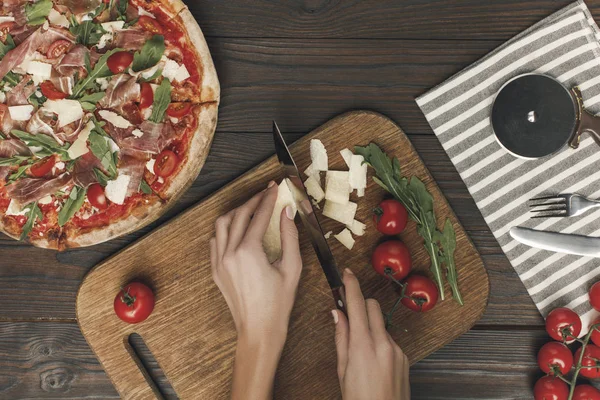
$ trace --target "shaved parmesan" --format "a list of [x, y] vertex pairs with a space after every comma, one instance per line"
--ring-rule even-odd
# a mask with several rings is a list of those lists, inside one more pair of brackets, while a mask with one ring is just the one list
[[325, 199], [341, 204], [347, 204], [349, 201], [350, 190], [351, 191], [348, 181], [349, 171], [328, 171], [326, 175], [326, 180]]
[[327, 239], [329, 239], [331, 236], [333, 232], [332, 231], [328, 231], [328, 232], [324, 234], [324, 238]]
[[69, 20], [65, 16], [54, 9], [51, 9], [48, 15], [48, 19], [51, 24], [67, 28], [71, 25], [70, 24]]
[[[144, 79], [148, 79], [154, 76], [159, 68], [160, 66], [160, 64], [158, 64], [146, 70], [142, 71], [141, 70], [141, 75]], [[155, 85], [151, 84], [153, 87], [153, 93], [155, 90], [157, 86], [158, 88], [158, 85]]]
[[105, 188], [105, 194], [108, 199], [115, 204], [122, 205], [124, 202], [131, 177], [128, 175], [121, 174], [116, 179], [108, 182]]
[[5, 215], [20, 216], [27, 214], [30, 208], [26, 208], [22, 209], [22, 206], [13, 199], [13, 200], [10, 201], [8, 208], [6, 211]]
[[143, 136], [144, 134], [144, 132], [139, 129], [136, 129], [132, 131], [132, 135], [137, 138], [139, 138]]
[[31, 75], [35, 85], [37, 85], [41, 82], [45, 81], [51, 77], [52, 69], [52, 65], [50, 64], [38, 61], [29, 61], [24, 66], [27, 73]]
[[105, 90], [108, 88], [109, 84], [109, 79], [107, 78], [97, 78], [96, 81], [100, 86], [101, 90]]
[[320, 140], [316, 139], [312, 139], [310, 143], [310, 151], [313, 169], [313, 170], [318, 171], [328, 171], [328, 159], [327, 152], [323, 144]]
[[104, 137], [104, 138], [110, 149], [112, 153], [118, 152], [120, 149], [116, 143], [113, 139], [108, 137]]
[[308, 195], [312, 197], [317, 203], [325, 198], [325, 194], [320, 185], [320, 183], [314, 176], [310, 176], [304, 183]]
[[311, 203], [313, 206], [314, 207], [320, 210], [321, 208], [319, 204], [320, 203], [315, 200], [316, 199], [311, 199]]
[[361, 155], [352, 155], [350, 168], [349, 175], [349, 182], [352, 189], [362, 189], [366, 188], [367, 184], [367, 165], [364, 161], [364, 157]]
[[90, 120], [83, 129], [82, 129], [77, 138], [69, 148], [67, 152], [70, 158], [74, 160], [88, 153], [89, 153], [87, 142], [89, 135], [94, 127], [94, 123]]
[[97, 113], [105, 120], [113, 125], [117, 128], [126, 129], [133, 125], [126, 119], [119, 115], [114, 112], [106, 110], [101, 110]]
[[150, 159], [146, 164], [146, 169], [151, 173], [154, 175], [155, 174], [154, 171], [155, 159]]
[[151, 18], [155, 19], [155, 16], [151, 13], [142, 8], [143, 7], [138, 6], [138, 15], [141, 16], [147, 16]]
[[277, 200], [272, 214], [269, 223], [267, 230], [263, 238], [263, 247], [267, 255], [269, 262], [273, 262], [281, 256], [282, 249], [281, 244], [281, 235], [280, 228], [281, 214], [285, 207], [291, 206], [295, 214], [297, 210], [292, 194], [286, 180], [279, 183]]
[[361, 189], [357, 189], [357, 196], [360, 197], [364, 197], [365, 193], [365, 189], [367, 188], [359, 188]]
[[351, 164], [350, 165], [351, 158], [353, 155], [352, 151], [347, 148], [344, 149], [340, 151], [340, 153], [342, 156], [349, 169]]
[[335, 238], [347, 248], [350, 250], [353, 248], [355, 241], [352, 236], [351, 232], [347, 229], [345, 229], [336, 235], [334, 235]]
[[19, 106], [13, 106], [8, 108], [12, 120], [17, 121], [28, 121], [31, 117], [31, 115], [34, 109], [33, 105], [23, 105]]
[[326, 200], [323, 210], [323, 215], [327, 217], [342, 223], [345, 225], [349, 225], [353, 223], [357, 208], [357, 204], [352, 202], [348, 202], [347, 204], [341, 204]]
[[167, 58], [162, 72], [162, 75], [171, 81], [180, 82], [190, 77], [190, 75], [187, 69], [183, 64], [179, 64], [175, 61], [171, 59]]
[[303, 173], [307, 176], [316, 176], [320, 181], [320, 171], [314, 169], [313, 164], [310, 164]]
[[48, 195], [38, 201], [38, 204], [45, 205], [49, 204], [53, 202], [52, 196]]
[[73, 122], [80, 120], [83, 116], [84, 112], [79, 101], [75, 100], [62, 99], [60, 100], [47, 100], [44, 104], [42, 110], [53, 113], [58, 115], [58, 124], [61, 128]]
[[14, 22], [15, 20], [15, 18], [11, 16], [0, 16], [0, 25], [1, 23], [10, 22]]
[[366, 226], [366, 225], [355, 219], [352, 224], [347, 225], [347, 227], [354, 235], [359, 236], [363, 236], [365, 232]]
[[98, 49], [104, 49], [113, 39], [113, 34], [111, 33], [106, 33], [100, 37], [99, 42], [97, 46]]
[[106, 22], [101, 24], [102, 28], [106, 31], [109, 32], [113, 32], [124, 29], [123, 28], [125, 23], [125, 21], [113, 21], [109, 22]]

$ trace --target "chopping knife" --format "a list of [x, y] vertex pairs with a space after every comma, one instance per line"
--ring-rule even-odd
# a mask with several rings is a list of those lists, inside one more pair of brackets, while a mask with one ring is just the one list
[[513, 227], [510, 231], [511, 236], [516, 240], [524, 244], [537, 248], [561, 253], [600, 258], [600, 238], [571, 234], [542, 231], [519, 227]]
[[286, 180], [291, 191], [295, 202], [303, 225], [308, 232], [314, 249], [332, 292], [337, 308], [347, 315], [345, 292], [344, 285], [334, 258], [325, 238], [303, 183], [296, 165], [281, 133], [275, 121], [273, 121], [273, 134], [276, 152], [277, 156], [286, 176]]

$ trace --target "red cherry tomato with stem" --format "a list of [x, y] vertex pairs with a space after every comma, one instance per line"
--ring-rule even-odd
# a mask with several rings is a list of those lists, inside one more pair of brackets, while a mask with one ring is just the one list
[[179, 162], [179, 158], [173, 151], [169, 150], [163, 150], [157, 157], [154, 166], [154, 171], [157, 176], [165, 178], [173, 174]]
[[118, 317], [125, 322], [132, 324], [138, 323], [147, 319], [154, 309], [155, 301], [155, 297], [151, 289], [147, 286], [138, 282], [132, 282], [124, 287], [116, 296], [114, 302], [114, 310]]
[[[600, 347], [600, 326], [596, 328], [595, 328], [590, 337], [592, 342], [596, 345]], [[600, 317], [597, 317], [590, 326], [590, 328], [594, 325], [600, 324]]]
[[550, 376], [544, 376], [537, 381], [534, 387], [534, 400], [567, 400], [569, 393], [569, 389], [566, 383], [560, 379], [556, 377]]
[[140, 110], [146, 109], [152, 106], [154, 101], [154, 95], [152, 87], [150, 84], [145, 82], [146, 83], [141, 83], [140, 91], [141, 91], [140, 97], [140, 101], [139, 106]]
[[108, 204], [104, 189], [100, 184], [97, 183], [90, 185], [87, 191], [87, 197], [91, 205], [99, 209], [100, 210], [104, 210], [108, 208]]
[[49, 156], [34, 164], [30, 168], [30, 172], [32, 176], [37, 178], [41, 178], [49, 174], [56, 163], [56, 160], [54, 156]]
[[40, 88], [41, 91], [44, 96], [51, 100], [57, 100], [64, 99], [69, 95], [57, 89], [51, 81], [45, 81], [41, 83]]
[[[588, 344], [585, 349], [582, 361], [582, 366], [587, 368], [581, 368], [580, 373], [581, 376], [592, 379], [600, 378], [600, 347], [596, 346], [592, 344]], [[576, 351], [574, 359], [578, 361], [581, 353], [581, 347]]]
[[556, 375], [556, 371], [565, 376], [572, 368], [574, 360], [573, 355], [567, 346], [563, 343], [554, 341], [545, 344], [538, 353], [537, 360], [539, 366], [542, 371], [547, 374]]
[[149, 32], [156, 34], [163, 34], [164, 30], [160, 24], [154, 19], [148, 16], [140, 16], [137, 23], [141, 28]]
[[582, 384], [575, 387], [573, 395], [572, 400], [600, 400], [600, 391], [594, 387], [590, 385], [586, 384]]
[[71, 46], [72, 43], [70, 41], [63, 39], [59, 39], [61, 40], [57, 40], [50, 45], [46, 54], [49, 59], [55, 59], [61, 56], [67, 52]]
[[387, 278], [392, 278], [398, 281], [403, 280], [411, 272], [412, 264], [410, 253], [406, 245], [402, 242], [398, 240], [389, 240], [378, 245], [372, 255], [371, 263], [374, 270], [381, 275]]
[[402, 203], [394, 199], [386, 199], [381, 202], [377, 208], [372, 211], [374, 212], [373, 219], [378, 231], [386, 235], [396, 235], [401, 233], [406, 227], [408, 219], [408, 212]]
[[178, 118], [184, 117], [186, 115], [191, 111], [191, 104], [187, 102], [176, 102], [174, 103], [170, 103], [166, 111], [166, 112], [169, 117]]
[[579, 336], [582, 328], [582, 323], [579, 315], [567, 308], [557, 308], [550, 312], [546, 318], [545, 326], [548, 333], [554, 340], [561, 341], [565, 341], [569, 343]]
[[600, 311], [600, 282], [596, 282], [590, 289], [589, 293], [590, 303], [593, 308], [598, 311]]
[[416, 312], [426, 312], [434, 308], [438, 300], [438, 290], [436, 284], [430, 279], [424, 276], [418, 275], [411, 275], [405, 282], [404, 298], [400, 301], [404, 306]]
[[107, 65], [111, 72], [115, 74], [119, 74], [123, 72], [132, 64], [133, 60], [133, 54], [127, 51], [118, 52], [113, 54], [109, 57], [107, 61]]

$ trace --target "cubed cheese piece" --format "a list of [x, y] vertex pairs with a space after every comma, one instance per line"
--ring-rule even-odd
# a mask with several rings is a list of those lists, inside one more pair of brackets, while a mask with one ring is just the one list
[[305, 169], [304, 174], [307, 176], [316, 176], [320, 181], [320, 171], [314, 169], [313, 164], [311, 164]]
[[367, 188], [361, 188], [357, 189], [357, 196], [360, 197], [364, 197], [365, 193], [365, 189]]
[[115, 204], [122, 205], [124, 202], [131, 177], [127, 175], [121, 174], [114, 180], [108, 181], [107, 185], [105, 189], [105, 194], [108, 199]]
[[344, 149], [340, 151], [340, 153], [342, 156], [348, 168], [350, 168], [350, 164], [351, 158], [353, 155], [352, 151], [347, 148]]
[[352, 224], [347, 225], [347, 227], [354, 235], [359, 236], [363, 236], [365, 232], [366, 226], [366, 225], [355, 219]]
[[15, 106], [9, 107], [9, 112], [12, 120], [17, 121], [28, 121], [31, 117], [31, 115], [34, 109], [33, 105], [22, 105], [20, 106]]
[[348, 202], [347, 204], [341, 204], [326, 200], [323, 210], [323, 215], [336, 221], [340, 222], [345, 225], [349, 225], [353, 223], [357, 208], [357, 204], [352, 202]]
[[33, 80], [36, 85], [50, 78], [52, 71], [52, 65], [50, 64], [38, 61], [29, 61], [26, 65], [25, 71], [32, 76]]
[[138, 15], [141, 16], [147, 16], [151, 18], [155, 19], [155, 18], [154, 14], [151, 13], [142, 8], [143, 7], [138, 6]]
[[347, 248], [350, 250], [353, 248], [355, 241], [352, 236], [351, 232], [347, 229], [345, 229], [336, 235], [334, 235], [335, 238]]
[[332, 231], [328, 231], [328, 232], [324, 234], [325, 239], [329, 239], [331, 236], [333, 232]]
[[8, 208], [5, 214], [5, 215], [20, 216], [25, 215], [30, 211], [29, 208], [26, 208], [22, 209], [22, 206], [14, 200], [11, 200], [9, 204]]
[[155, 174], [154, 171], [155, 159], [150, 159], [146, 164], [146, 169], [151, 173], [154, 175]]
[[349, 175], [349, 179], [350, 185], [352, 189], [361, 189], [366, 188], [367, 184], [367, 169], [368, 167], [366, 163], [364, 163], [364, 157], [361, 155], [352, 155], [350, 168]]
[[53, 113], [58, 115], [58, 124], [61, 128], [73, 122], [80, 120], [83, 116], [84, 112], [79, 101], [66, 99], [62, 99], [60, 100], [48, 100], [44, 103], [43, 110], [49, 112]]
[[312, 164], [315, 171], [328, 171], [328, 159], [327, 152], [323, 144], [320, 140], [316, 139], [312, 139], [310, 143], [310, 151]]
[[53, 202], [52, 196], [50, 195], [48, 195], [38, 201], [38, 204], [45, 205], [49, 204]]
[[137, 138], [141, 138], [144, 134], [144, 132], [139, 129], [136, 129], [132, 131], [132, 135]]
[[101, 110], [98, 112], [99, 116], [116, 127], [123, 129], [127, 129], [133, 125], [126, 119], [119, 115], [114, 112], [106, 110]]
[[87, 144], [87, 141], [91, 132], [94, 127], [94, 123], [90, 120], [86, 125], [80, 132], [77, 138], [69, 148], [68, 153], [69, 157], [74, 160], [88, 153], [89, 151]]
[[181, 64], [181, 65], [171, 59], [167, 58], [162, 73], [162, 75], [171, 81], [180, 82], [190, 77], [190, 75], [185, 65]]
[[123, 28], [125, 23], [125, 21], [113, 21], [109, 22], [106, 22], [101, 24], [102, 28], [106, 31], [109, 32], [113, 32], [124, 29]]
[[54, 9], [51, 9], [48, 16], [48, 19], [51, 24], [67, 28], [70, 26], [70, 23], [66, 16], [60, 13]]
[[263, 238], [263, 246], [268, 258], [269, 262], [273, 262], [281, 256], [281, 245], [280, 222], [282, 212], [286, 206], [291, 206], [295, 214], [297, 210], [293, 197], [286, 180], [284, 180], [279, 184], [278, 191], [278, 195], [274, 209], [266, 232]]
[[320, 185], [319, 181], [314, 176], [310, 176], [304, 183], [308, 195], [312, 197], [317, 203], [321, 201], [326, 196]]
[[350, 193], [351, 191], [348, 180], [349, 171], [328, 171], [326, 175], [326, 180], [325, 199], [338, 203], [343, 204], [347, 204], [349, 201]]

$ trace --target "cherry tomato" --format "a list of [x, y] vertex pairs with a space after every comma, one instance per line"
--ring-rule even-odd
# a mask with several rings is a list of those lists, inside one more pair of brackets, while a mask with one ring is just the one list
[[141, 110], [146, 109], [153, 105], [154, 97], [154, 95], [152, 87], [149, 83], [141, 83], [140, 91], [141, 91], [139, 107]]
[[162, 34], [165, 32], [164, 31], [161, 25], [153, 18], [146, 16], [140, 16], [137, 23], [141, 28], [149, 32], [156, 34]]
[[176, 102], [174, 103], [170, 103], [166, 111], [167, 115], [174, 118], [180, 118], [190, 113], [191, 108], [191, 104], [187, 102]]
[[[600, 326], [596, 328], [595, 328], [591, 335], [591, 340], [595, 345], [600, 346]], [[593, 325], [600, 324], [600, 317], [599, 317], [594, 320], [590, 326], [590, 329]]]
[[169, 150], [163, 150], [157, 157], [154, 166], [154, 171], [155, 175], [165, 178], [169, 176], [174, 172], [179, 161], [178, 157], [173, 151]]
[[124, 287], [116, 296], [114, 302], [114, 310], [118, 317], [125, 322], [132, 324], [138, 323], [144, 321], [153, 311], [155, 303], [155, 298], [151, 289], [142, 283], [136, 282], [132, 282]]
[[30, 167], [30, 172], [32, 176], [39, 178], [43, 177], [50, 173], [56, 162], [54, 155], [49, 157], [45, 158], [38, 162], [34, 164]]
[[580, 317], [573, 311], [567, 308], [557, 308], [549, 313], [546, 319], [545, 326], [548, 333], [554, 340], [561, 341], [571, 342], [580, 334], [582, 327], [582, 323]]
[[402, 280], [411, 272], [412, 263], [409, 250], [405, 244], [398, 240], [389, 240], [378, 245], [373, 253], [371, 261], [374, 270], [381, 275], [388, 278], [392, 277], [397, 280]]
[[593, 308], [598, 311], [600, 311], [600, 282], [596, 282], [590, 289], [589, 293], [590, 303]]
[[113, 54], [108, 58], [107, 63], [108, 67], [112, 73], [117, 74], [124, 72], [131, 64], [133, 61], [133, 54], [127, 51], [118, 52]]
[[[589, 367], [594, 367], [592, 368], [581, 368], [580, 375], [592, 379], [596, 378], [600, 378], [600, 361], [596, 360], [600, 360], [600, 347], [596, 346], [592, 344], [588, 344], [585, 349], [582, 361], [582, 366]], [[581, 347], [575, 352], [575, 360], [579, 360], [581, 352]]]
[[564, 343], [556, 342], [548, 342], [538, 351], [537, 361], [540, 368], [544, 373], [554, 375], [557, 369], [562, 375], [566, 375], [571, 369], [573, 365], [573, 355], [569, 349]]
[[405, 229], [408, 219], [408, 213], [405, 207], [399, 201], [392, 199], [388, 199], [382, 201], [374, 211], [373, 220], [378, 231], [386, 235], [396, 235], [401, 233]]
[[438, 290], [436, 284], [429, 278], [419, 275], [413, 275], [405, 281], [406, 288], [404, 293], [406, 297], [401, 300], [401, 303], [406, 307], [417, 312], [426, 312], [434, 308], [438, 300]]
[[90, 185], [87, 191], [87, 196], [89, 201], [91, 205], [99, 209], [100, 210], [104, 210], [108, 207], [108, 203], [105, 195], [104, 188], [100, 184], [97, 183]]
[[578, 385], [575, 388], [572, 400], [600, 400], [600, 391], [594, 387], [586, 384]]
[[41, 91], [44, 96], [51, 100], [57, 100], [64, 99], [69, 95], [57, 89], [51, 81], [44, 81], [40, 86]]
[[61, 39], [57, 40], [50, 45], [47, 52], [47, 57], [51, 59], [55, 59], [59, 57], [67, 52], [71, 46], [71, 42], [67, 40]]
[[534, 400], [567, 400], [569, 393], [569, 388], [565, 382], [556, 377], [550, 376], [544, 376], [537, 381], [534, 387]]

